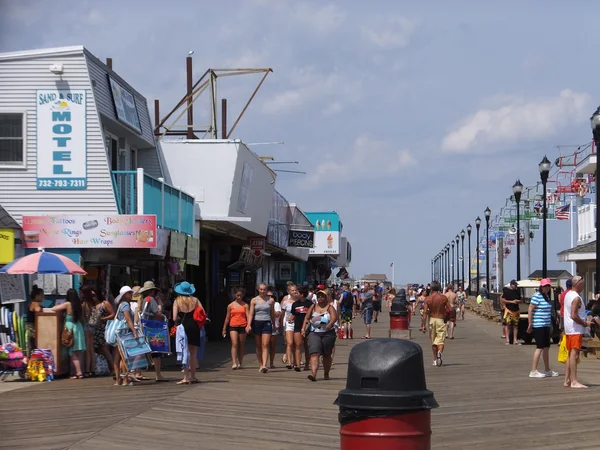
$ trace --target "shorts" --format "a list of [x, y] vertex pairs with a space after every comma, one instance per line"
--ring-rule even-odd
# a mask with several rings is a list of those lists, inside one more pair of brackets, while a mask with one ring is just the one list
[[352, 323], [353, 318], [353, 314], [351, 309], [343, 309], [342, 307], [341, 311], [340, 320], [341, 323]]
[[582, 349], [583, 339], [583, 334], [576, 334], [572, 335], [566, 335], [566, 341], [567, 349], [569, 352], [574, 349], [580, 350]]
[[255, 335], [258, 335], [267, 334], [271, 335], [273, 331], [272, 322], [270, 321], [254, 321], [252, 325], [252, 329]]
[[456, 323], [457, 318], [457, 314], [455, 309], [453, 307], [451, 310], [447, 312], [446, 317], [446, 321], [450, 321], [451, 322]]
[[286, 321], [284, 321], [285, 325], [285, 329], [284, 327], [285, 332], [294, 332], [294, 323], [290, 323]]
[[277, 326], [272, 332], [272, 336], [275, 336], [281, 334], [279, 333], [279, 329]]
[[245, 334], [246, 332], [246, 327], [241, 326], [237, 327], [229, 326], [229, 332], [236, 332], [239, 334]]
[[336, 332], [333, 330], [325, 332], [311, 332], [308, 336], [308, 340], [309, 354], [316, 354], [330, 356], [332, 353], [335, 345], [336, 337]]
[[517, 326], [519, 325], [520, 315], [520, 311], [511, 311], [507, 309], [505, 309], [504, 320], [505, 325], [510, 326]]
[[371, 324], [373, 316], [373, 308], [367, 308], [363, 311], [363, 315], [364, 323], [368, 325], [369, 324]]
[[550, 338], [550, 327], [549, 326], [545, 327], [534, 327], [532, 333], [536, 343], [536, 348], [540, 349], [549, 348], [551, 343]]
[[382, 311], [381, 301], [373, 301], [373, 311], [380, 312]]
[[433, 345], [443, 345], [446, 338], [446, 328], [444, 320], [439, 318], [429, 318], [430, 339]]

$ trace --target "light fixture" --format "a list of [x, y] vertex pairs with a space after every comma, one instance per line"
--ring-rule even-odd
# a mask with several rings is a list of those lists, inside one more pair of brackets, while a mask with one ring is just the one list
[[64, 68], [63, 64], [57, 63], [55, 64], [51, 64], [49, 67], [50, 72], [51, 72], [57, 75], [62, 75], [64, 72]]
[[551, 163], [547, 158], [545, 155], [543, 159], [539, 164], [539, 169], [542, 182], [542, 183], [546, 183], [548, 179], [550, 168], [551, 170]]

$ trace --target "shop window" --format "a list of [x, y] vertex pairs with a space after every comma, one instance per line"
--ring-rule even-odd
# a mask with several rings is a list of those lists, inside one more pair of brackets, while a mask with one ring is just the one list
[[112, 171], [118, 170], [118, 154], [119, 156], [118, 141], [115, 139], [111, 138], [110, 141], [110, 148], [111, 170], [114, 170]]
[[25, 113], [15, 112], [0, 112], [0, 165], [11, 167], [23, 167], [25, 164], [25, 142], [26, 144], [25, 131], [26, 117]]

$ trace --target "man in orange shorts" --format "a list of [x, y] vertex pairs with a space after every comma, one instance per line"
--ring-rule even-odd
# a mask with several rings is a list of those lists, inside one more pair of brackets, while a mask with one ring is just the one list
[[582, 276], [575, 276], [572, 280], [572, 289], [566, 294], [564, 302], [564, 328], [566, 339], [567, 349], [569, 353], [566, 363], [565, 378], [564, 386], [574, 388], [588, 388], [577, 381], [577, 361], [580, 355], [585, 328], [590, 326], [589, 320], [588, 322], [584, 304], [580, 296], [585, 284]]

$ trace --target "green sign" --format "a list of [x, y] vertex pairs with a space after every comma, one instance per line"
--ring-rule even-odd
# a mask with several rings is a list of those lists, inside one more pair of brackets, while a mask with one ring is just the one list
[[512, 223], [516, 222], [516, 217], [512, 216], [510, 217], [504, 217], [503, 219], [505, 223]]
[[530, 227], [531, 230], [539, 230], [540, 227], [539, 224], [531, 224]]

